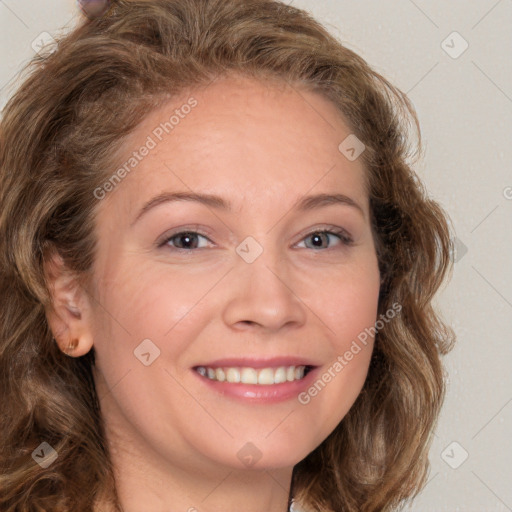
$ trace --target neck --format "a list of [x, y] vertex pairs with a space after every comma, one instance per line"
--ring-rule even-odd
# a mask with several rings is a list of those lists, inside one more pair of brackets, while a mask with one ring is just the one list
[[[146, 454], [143, 460], [135, 454], [132, 446], [130, 450], [114, 449], [112, 455], [118, 496], [123, 512], [179, 512], [238, 512], [242, 510], [246, 512], [288, 512], [288, 500], [291, 482], [292, 469], [237, 470], [232, 468], [218, 468], [216, 472], [193, 471], [180, 465], [163, 468], [159, 462], [150, 462]], [[100, 501], [94, 512], [114, 512]]]
[[192, 478], [177, 470], [158, 481], [134, 469], [118, 482], [119, 498], [125, 512], [138, 512], [142, 510], [149, 512], [177, 511], [198, 512], [260, 512], [264, 510], [270, 512], [288, 512], [288, 496], [291, 477], [282, 471], [229, 471], [201, 478]]

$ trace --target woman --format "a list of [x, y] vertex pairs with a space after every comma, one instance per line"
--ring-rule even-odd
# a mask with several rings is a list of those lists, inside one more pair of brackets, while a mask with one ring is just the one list
[[33, 61], [32, 72], [5, 108], [1, 128], [0, 357], [3, 405], [0, 485], [2, 510], [123, 511], [387, 511], [414, 497], [426, 482], [430, 441], [444, 396], [442, 356], [452, 347], [452, 334], [432, 309], [432, 299], [449, 269], [450, 240], [446, 214], [427, 195], [408, 161], [413, 154], [407, 138], [410, 124], [420, 130], [409, 99], [302, 11], [277, 1], [205, 0], [120, 0], [99, 18], [91, 18], [59, 42], [57, 50]]

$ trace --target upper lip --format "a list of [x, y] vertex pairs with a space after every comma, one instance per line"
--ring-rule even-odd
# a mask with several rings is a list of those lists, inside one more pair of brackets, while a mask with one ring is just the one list
[[225, 367], [246, 367], [258, 369], [271, 367], [292, 366], [309, 366], [314, 367], [318, 366], [310, 359], [294, 356], [281, 356], [268, 359], [262, 358], [228, 358], [220, 359], [206, 363], [198, 364], [193, 368], [202, 367], [218, 368]]

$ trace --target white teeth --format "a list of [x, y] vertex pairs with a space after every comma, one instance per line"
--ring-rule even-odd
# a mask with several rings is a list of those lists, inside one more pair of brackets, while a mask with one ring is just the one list
[[245, 384], [257, 384], [258, 382], [258, 373], [255, 369], [251, 368], [243, 368], [241, 372], [241, 382]]
[[274, 379], [274, 383], [276, 384], [286, 382], [287, 378], [286, 377], [286, 368], [284, 367], [279, 367], [275, 372]]
[[274, 370], [271, 368], [265, 368], [260, 371], [258, 375], [258, 384], [263, 385], [269, 385], [274, 384]]
[[229, 368], [226, 372], [226, 380], [231, 383], [239, 383], [241, 379], [240, 371], [236, 368]]
[[256, 369], [248, 367], [239, 368], [237, 367], [214, 368], [204, 367], [197, 367], [196, 371], [204, 377], [222, 382], [250, 384], [269, 385], [284, 383], [302, 379], [305, 373], [305, 366], [290, 366], [286, 367], [282, 366], [277, 368], [267, 367], [269, 368]]

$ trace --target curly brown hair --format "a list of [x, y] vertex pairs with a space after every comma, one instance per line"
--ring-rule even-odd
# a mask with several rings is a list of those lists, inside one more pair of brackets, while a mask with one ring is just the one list
[[[54, 249], [80, 280], [87, 283], [94, 260], [95, 243], [94, 216], [98, 202], [92, 191], [106, 182], [116, 164], [113, 157], [127, 135], [165, 98], [231, 73], [254, 77], [271, 77], [323, 94], [342, 114], [353, 132], [367, 147], [362, 155], [367, 173], [372, 223], [382, 281], [379, 298], [379, 313], [385, 313], [395, 302], [402, 305], [401, 314], [377, 333], [367, 380], [354, 405], [327, 439], [294, 467], [289, 497], [308, 510], [339, 512], [389, 511], [417, 495], [425, 484], [429, 466], [428, 453], [445, 392], [445, 376], [440, 357], [451, 349], [455, 337], [432, 306], [432, 299], [450, 270], [451, 241], [447, 214], [428, 195], [412, 168], [415, 157], [422, 154], [419, 122], [408, 97], [337, 40], [306, 12], [273, 0], [120, 0], [102, 17], [85, 21], [58, 42], [56, 49], [33, 58], [24, 81], [5, 107], [0, 127], [0, 397], [4, 413], [0, 417], [0, 506], [3, 511], [91, 511], [100, 496], [110, 497], [120, 511], [93, 375], [94, 349], [79, 358], [66, 357], [55, 343], [45, 315], [53, 303], [43, 265]], [[43, 470], [30, 456], [43, 438], [60, 454], [51, 466]], [[411, 128], [415, 132], [414, 145], [410, 140]]]

